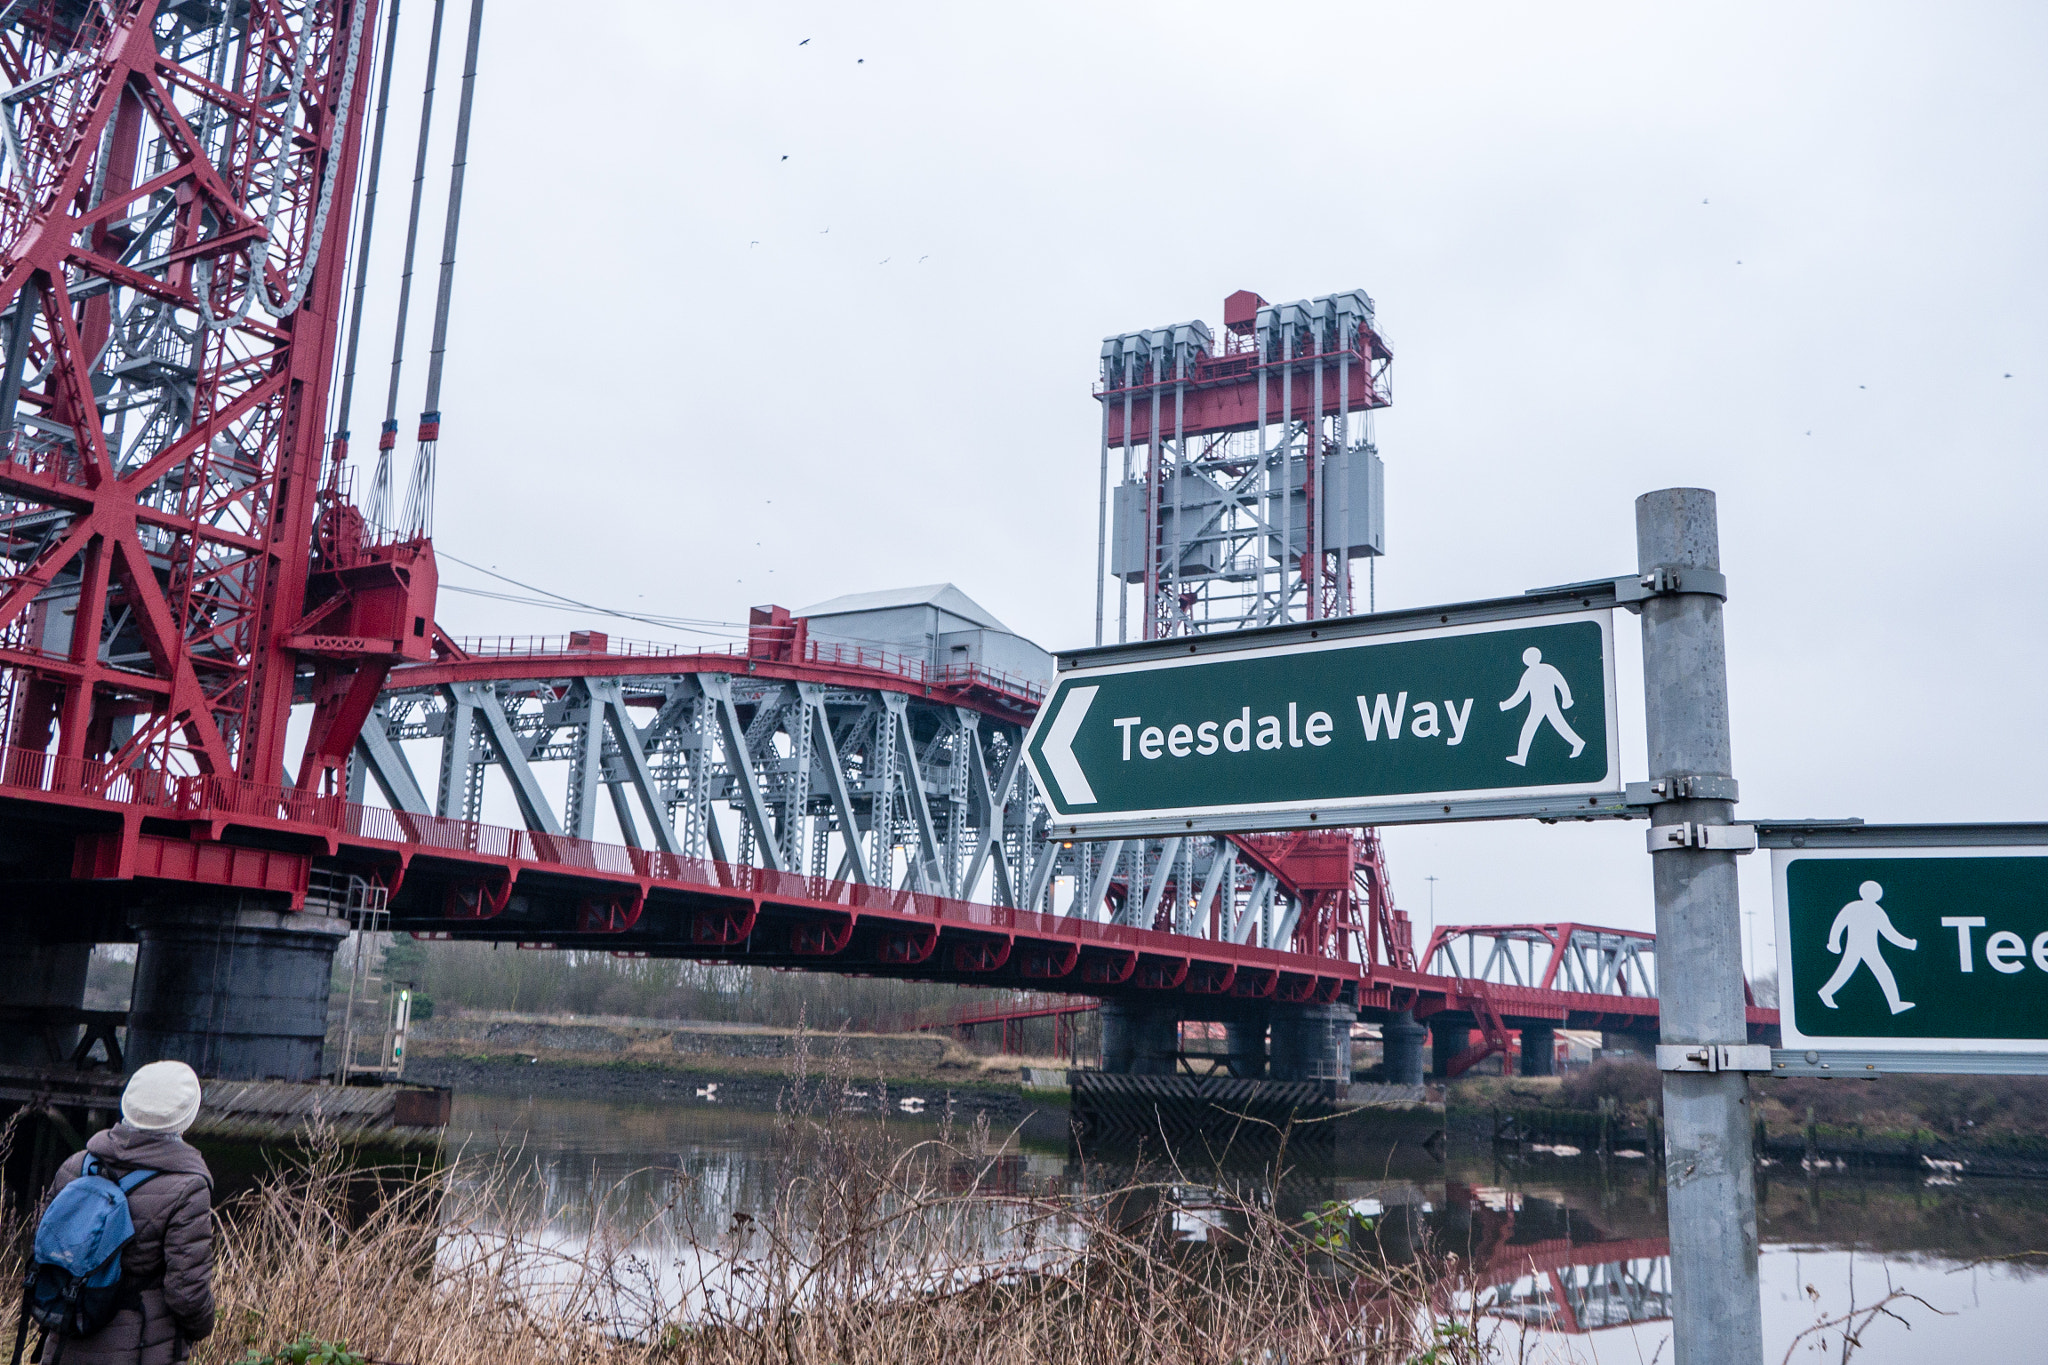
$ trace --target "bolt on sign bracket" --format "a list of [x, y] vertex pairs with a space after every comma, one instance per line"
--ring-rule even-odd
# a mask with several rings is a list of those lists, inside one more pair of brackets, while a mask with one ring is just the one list
[[1620, 577], [1613, 580], [1616, 604], [1638, 612], [1642, 602], [1655, 597], [1695, 594], [1712, 596], [1725, 602], [1728, 596], [1726, 576], [1718, 571], [1692, 567], [1661, 566], [1643, 574]]
[[1681, 823], [1651, 826], [1647, 838], [1648, 851], [1652, 853], [1688, 848], [1718, 851], [1751, 852], [1759, 846], [1755, 825], [1722, 825], [1693, 822]]
[[1628, 805], [1647, 807], [1678, 800], [1724, 800], [1732, 802], [1739, 800], [1739, 785], [1733, 777], [1714, 774], [1677, 774], [1645, 782], [1629, 782], [1625, 784], [1625, 800]]
[[1686, 1044], [1659, 1044], [1656, 1049], [1656, 1060], [1659, 1071], [1702, 1073], [1733, 1072], [1770, 1072], [1773, 1068], [1772, 1050], [1768, 1045]]

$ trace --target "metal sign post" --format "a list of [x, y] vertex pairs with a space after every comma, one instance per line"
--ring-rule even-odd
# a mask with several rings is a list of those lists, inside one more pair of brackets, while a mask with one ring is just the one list
[[1958, 1074], [2048, 1074], [2048, 824], [1869, 826], [1854, 822], [1790, 822], [1758, 825], [1762, 843], [1772, 848], [1783, 1045], [1773, 1058], [1774, 1074], [1840, 1077], [1907, 1072]]
[[1612, 638], [1617, 586], [1610, 580], [1505, 599], [1205, 638], [1090, 650], [1062, 657], [1063, 670], [1025, 742], [1025, 752], [1060, 835], [1096, 838], [1515, 816], [1558, 818], [1623, 815]]
[[1639, 567], [1645, 584], [1663, 589], [1641, 604], [1650, 795], [1655, 801], [1651, 844], [1659, 958], [1686, 968], [1659, 974], [1663, 1099], [1676, 1365], [1760, 1365], [1763, 1349], [1748, 1069], [1768, 1069], [1768, 1052], [1748, 1045], [1742, 969], [1736, 854], [1755, 837], [1731, 823], [1735, 784], [1732, 776], [1716, 501], [1707, 489], [1667, 489], [1643, 495], [1636, 504]]

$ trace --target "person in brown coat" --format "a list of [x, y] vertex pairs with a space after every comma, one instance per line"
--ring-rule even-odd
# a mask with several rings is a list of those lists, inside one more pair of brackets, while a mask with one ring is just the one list
[[[98, 1159], [99, 1173], [114, 1181], [139, 1168], [159, 1172], [127, 1196], [136, 1234], [123, 1251], [123, 1280], [138, 1290], [131, 1305], [122, 1307], [98, 1333], [62, 1343], [61, 1365], [172, 1365], [185, 1359], [189, 1344], [207, 1337], [214, 1327], [212, 1180], [206, 1162], [181, 1136], [198, 1115], [201, 1091], [197, 1076], [182, 1062], [155, 1062], [138, 1069], [123, 1092], [121, 1122], [89, 1138], [85, 1151]], [[81, 1174], [86, 1152], [66, 1160], [52, 1183], [51, 1196]], [[38, 1359], [48, 1361], [56, 1354], [58, 1343], [46, 1340]]]

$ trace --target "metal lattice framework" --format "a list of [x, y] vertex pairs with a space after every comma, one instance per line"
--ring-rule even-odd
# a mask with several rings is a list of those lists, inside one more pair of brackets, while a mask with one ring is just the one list
[[[1389, 403], [1391, 352], [1374, 327], [1372, 299], [1356, 290], [1276, 307], [1245, 290], [1227, 298], [1221, 338], [1199, 320], [1105, 338], [1096, 397], [1102, 406], [1100, 568], [1117, 584], [1118, 639], [1129, 636], [1129, 588], [1142, 587], [1139, 628], [1143, 639], [1206, 633], [1352, 612], [1350, 560], [1357, 525], [1378, 522], [1380, 497], [1368, 413]], [[1274, 943], [1323, 956], [1413, 968], [1408, 918], [1394, 908], [1376, 832], [1356, 830], [1229, 838], [1198, 837], [1114, 841], [1081, 847], [1076, 872], [1089, 905], [1106, 904], [1117, 923], [1176, 928], [1241, 942]], [[1111, 451], [1122, 451], [1122, 479], [1111, 494]], [[1106, 625], [1098, 596], [1097, 642]]]
[[434, 572], [427, 544], [371, 544], [323, 467], [324, 421], [373, 28], [374, 0], [246, 0], [239, 4], [36, 1], [8, 6], [0, 40], [0, 137], [0, 346], [0, 724], [12, 749], [55, 757], [63, 774], [227, 774], [274, 784], [284, 774], [286, 725], [297, 687], [320, 703], [298, 781], [331, 781], [390, 661], [427, 656]]
[[[1369, 413], [1390, 403], [1391, 351], [1375, 327], [1373, 300], [1362, 290], [1351, 291], [1275, 306], [1244, 290], [1227, 299], [1221, 340], [1198, 320], [1105, 338], [1096, 397], [1102, 406], [1102, 539], [1098, 564], [1118, 586], [1118, 640], [1130, 636], [1128, 588], [1141, 586], [1140, 639], [1352, 614], [1351, 555], [1381, 553], [1382, 499]], [[1122, 451], [1122, 477], [1111, 498], [1110, 451]], [[1098, 643], [1104, 627], [1098, 598]]]
[[[359, 742], [351, 795], [360, 801], [372, 785], [396, 811], [476, 822], [483, 817], [487, 786], [508, 794], [527, 830], [588, 841], [604, 803], [629, 846], [834, 882], [849, 881], [1342, 960], [1414, 965], [1407, 917], [1391, 907], [1376, 838], [1347, 830], [1090, 845], [1047, 838], [1043, 805], [1018, 751], [1041, 688], [975, 668], [940, 669], [879, 651], [808, 642], [800, 621], [757, 628], [745, 649], [694, 651], [616, 641], [593, 631], [558, 640], [464, 642], [442, 659], [397, 670]], [[426, 740], [439, 751], [434, 780], [422, 781], [405, 748]]]
[[[578, 650], [547, 643], [470, 642], [460, 657], [398, 671], [359, 745], [360, 770], [397, 810], [476, 821], [492, 773], [504, 781], [527, 829], [589, 840], [604, 800], [628, 845], [771, 871], [1020, 906], [1044, 903], [1059, 848], [1033, 835], [1042, 824], [1019, 742], [1036, 700], [1017, 683], [973, 670], [929, 680], [913, 659], [815, 644], [798, 660], [769, 642], [758, 653], [629, 646], [585, 634]], [[434, 740], [441, 756], [431, 801], [399, 745], [408, 740]]]
[[1423, 970], [1476, 982], [1587, 994], [1655, 997], [1657, 993], [1655, 938], [1653, 933], [1569, 924], [1442, 926], [1434, 931], [1423, 958]]

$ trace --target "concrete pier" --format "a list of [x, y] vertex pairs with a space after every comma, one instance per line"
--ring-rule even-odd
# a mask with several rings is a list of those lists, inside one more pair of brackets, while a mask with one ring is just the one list
[[1520, 1074], [1524, 1076], [1549, 1076], [1555, 1073], [1555, 1027], [1525, 1023], [1520, 1028], [1521, 1051]]
[[[0, 1008], [8, 1011], [53, 1008], [72, 1012], [82, 1008], [93, 944], [88, 943], [32, 944], [0, 944], [8, 967], [0, 973]], [[64, 1061], [77, 1041], [78, 1029], [75, 1025], [53, 1026], [12, 1019], [0, 1022], [0, 1065], [38, 1067]]]
[[1178, 1015], [1170, 1008], [1130, 1001], [1104, 1000], [1101, 1009], [1102, 1071], [1109, 1074], [1174, 1075], [1179, 1048]]
[[1391, 1014], [1382, 1025], [1385, 1078], [1388, 1084], [1398, 1086], [1422, 1085], [1424, 1077], [1422, 1046], [1426, 1029], [1415, 1020], [1412, 1010], [1402, 1010]]
[[1443, 1016], [1432, 1018], [1430, 1025], [1432, 1060], [1431, 1075], [1438, 1077], [1446, 1077], [1452, 1061], [1470, 1047], [1473, 1030], [1468, 1026], [1442, 1022]]
[[1225, 1049], [1231, 1074], [1245, 1080], [1265, 1077], [1267, 1069], [1267, 1020], [1261, 1018], [1227, 1021], [1224, 1026]]
[[1357, 1017], [1355, 1008], [1341, 1004], [1319, 1005], [1275, 1006], [1271, 1018], [1270, 1077], [1277, 1081], [1326, 1081], [1349, 1082], [1351, 1074], [1350, 1030]]
[[264, 909], [201, 906], [139, 913], [135, 921], [139, 944], [128, 1034], [129, 1066], [167, 1059], [183, 1060], [206, 1078], [309, 1081], [321, 1075], [333, 956], [348, 927], [342, 919]]

